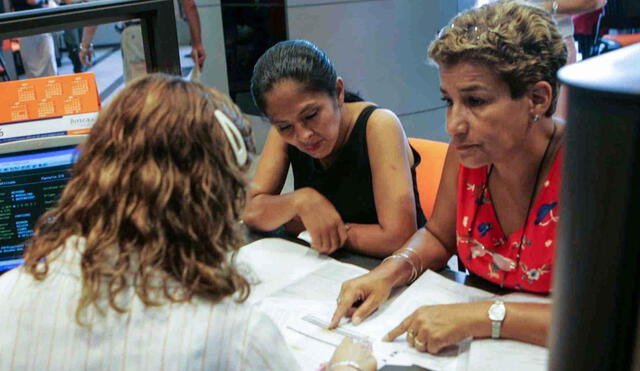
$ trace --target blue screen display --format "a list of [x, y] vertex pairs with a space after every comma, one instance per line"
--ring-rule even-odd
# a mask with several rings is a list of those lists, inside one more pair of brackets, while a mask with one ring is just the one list
[[26, 241], [33, 235], [33, 229], [39, 217], [45, 212], [55, 206], [65, 185], [69, 179], [71, 167], [77, 161], [78, 151], [74, 146], [67, 146], [50, 149], [0, 155], [0, 272], [8, 270], [21, 264]]

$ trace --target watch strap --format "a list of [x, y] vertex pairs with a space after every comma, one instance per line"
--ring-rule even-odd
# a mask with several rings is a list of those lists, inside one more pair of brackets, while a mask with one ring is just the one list
[[491, 337], [494, 339], [499, 339], [500, 337], [501, 331], [502, 321], [492, 321], [492, 326]]

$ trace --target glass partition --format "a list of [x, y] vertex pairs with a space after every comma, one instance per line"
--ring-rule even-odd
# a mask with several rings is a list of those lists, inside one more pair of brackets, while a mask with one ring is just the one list
[[250, 94], [250, 81], [254, 66], [258, 58], [270, 47], [276, 43], [287, 39], [285, 8], [285, 0], [222, 0], [221, 3], [229, 89], [230, 95], [245, 113], [257, 114], [257, 110], [254, 106]]
[[[32, 66], [20, 65], [20, 62], [43, 64], [42, 60], [47, 60], [48, 66], [55, 53], [49, 49], [52, 42], [57, 44], [69, 42], [66, 47], [69, 51], [81, 40], [80, 29], [94, 28], [101, 24], [115, 35], [115, 42], [96, 52], [92, 60], [93, 64], [114, 55], [121, 37], [123, 48], [129, 38], [136, 38], [139, 46], [133, 54], [136, 63], [114, 63], [103, 73], [94, 70], [102, 93], [112, 93], [123, 81], [103, 82], [108, 75], [121, 76], [113, 65], [123, 69], [125, 73], [128, 67], [137, 63], [139, 68], [150, 72], [181, 73], [176, 28], [176, 21], [173, 0], [108, 0], [24, 10], [0, 14], [0, 40], [4, 40], [3, 45], [2, 62], [6, 65], [11, 64], [13, 71], [33, 70]], [[55, 67], [57, 63], [53, 62], [55, 71], [45, 71], [41, 76], [78, 72], [76, 63], [59, 71]], [[13, 38], [20, 38], [20, 43], [17, 47], [22, 57], [15, 61], [12, 57], [12, 52], [5, 49], [11, 48]], [[120, 28], [121, 36], [114, 31], [116, 27]], [[5, 78], [18, 78], [6, 73]], [[58, 45], [53, 44], [55, 51], [59, 50]], [[14, 8], [18, 0], [13, 0]], [[25, 77], [33, 77], [28, 72]]]

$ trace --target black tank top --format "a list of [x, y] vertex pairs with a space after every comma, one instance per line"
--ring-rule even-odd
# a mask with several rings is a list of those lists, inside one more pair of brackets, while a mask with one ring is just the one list
[[[347, 141], [329, 168], [325, 169], [321, 166], [320, 162], [290, 144], [288, 148], [288, 154], [292, 167], [294, 178], [294, 188], [311, 187], [323, 195], [333, 204], [345, 223], [378, 224], [378, 219], [375, 204], [371, 169], [368, 154], [366, 135], [367, 121], [377, 106], [368, 106], [361, 112]], [[419, 197], [416, 183], [415, 168], [420, 162], [420, 155], [411, 147], [414, 158], [414, 164], [411, 170], [418, 229], [426, 224], [426, 220], [419, 203]]]

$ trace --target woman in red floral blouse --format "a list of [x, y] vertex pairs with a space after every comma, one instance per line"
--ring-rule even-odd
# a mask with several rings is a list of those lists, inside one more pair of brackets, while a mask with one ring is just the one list
[[[426, 227], [421, 229], [402, 247], [370, 273], [344, 283], [332, 323], [334, 328], [343, 316], [351, 315], [353, 324], [358, 324], [388, 298], [392, 288], [410, 283], [423, 271], [441, 269], [453, 254], [457, 253], [469, 271], [487, 280], [512, 289], [540, 293], [550, 293], [559, 209], [558, 198], [561, 178], [563, 125], [552, 120], [558, 94], [557, 70], [566, 62], [567, 51], [550, 15], [542, 9], [513, 1], [501, 1], [459, 14], [439, 34], [430, 46], [429, 56], [439, 67], [442, 98], [448, 105], [446, 128], [451, 141], [433, 215]], [[545, 346], [550, 318], [550, 305], [535, 303], [505, 303], [499, 301], [421, 307], [385, 336], [390, 341], [406, 331], [409, 344], [421, 351], [437, 352], [468, 337], [503, 337]]]

